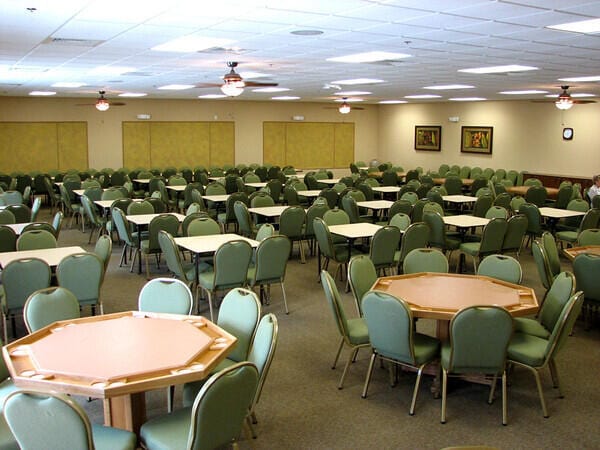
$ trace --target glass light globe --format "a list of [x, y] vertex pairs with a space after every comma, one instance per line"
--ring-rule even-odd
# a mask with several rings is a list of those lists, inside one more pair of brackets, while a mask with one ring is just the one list
[[106, 99], [102, 98], [100, 100], [99, 98], [95, 105], [96, 109], [103, 112], [103, 111], [107, 111], [110, 107], [110, 105], [108, 101]]

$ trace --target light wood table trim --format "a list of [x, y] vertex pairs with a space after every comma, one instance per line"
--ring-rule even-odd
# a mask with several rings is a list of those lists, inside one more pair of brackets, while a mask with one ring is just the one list
[[577, 255], [584, 254], [589, 254], [593, 255], [600, 256], [600, 245], [589, 245], [587, 246], [571, 247], [563, 250], [564, 254], [571, 260], [574, 260]]

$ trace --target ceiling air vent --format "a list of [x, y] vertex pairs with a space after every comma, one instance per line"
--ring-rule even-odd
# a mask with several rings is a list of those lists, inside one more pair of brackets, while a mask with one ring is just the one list
[[51, 37], [43, 41], [44, 44], [66, 46], [89, 47], [94, 47], [99, 45], [105, 42], [104, 40], [80, 39], [74, 38], [61, 38]]

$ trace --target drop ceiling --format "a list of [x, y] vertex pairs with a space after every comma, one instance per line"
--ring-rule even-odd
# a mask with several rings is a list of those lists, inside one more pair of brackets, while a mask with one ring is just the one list
[[[385, 100], [442, 101], [457, 97], [481, 97], [489, 100], [544, 99], [544, 94], [513, 96], [498, 94], [503, 91], [536, 89], [558, 95], [560, 84], [571, 84], [571, 93], [587, 93], [600, 96], [600, 82], [574, 83], [560, 82], [560, 78], [600, 75], [600, 34], [586, 34], [553, 30], [547, 26], [600, 18], [600, 1], [572, 0], [431, 0], [379, 1], [357, 0], [239, 0], [235, 1], [41, 0], [19, 1], [0, 0], [0, 96], [27, 96], [32, 91], [51, 90], [59, 97], [94, 97], [98, 90], [106, 90], [110, 99], [123, 92], [146, 93], [146, 98], [196, 98], [200, 95], [220, 94], [219, 88], [195, 88], [177, 91], [157, 89], [169, 84], [219, 83], [227, 70], [226, 61], [239, 61], [238, 72], [259, 72], [246, 80], [277, 83], [290, 91], [278, 93], [255, 92], [247, 87], [238, 100], [267, 100], [280, 95], [300, 97], [299, 101], [332, 101], [340, 91], [368, 91], [372, 94], [356, 96], [368, 104]], [[231, 40], [227, 45], [186, 53], [155, 51], [154, 47], [186, 35]], [[372, 63], [351, 64], [327, 61], [331, 58], [370, 51], [380, 51], [409, 54], [408, 58]], [[461, 73], [460, 69], [509, 64], [536, 66], [539, 70], [519, 73], [484, 75]], [[354, 78], [381, 79], [381, 83], [339, 87], [334, 81]], [[423, 87], [450, 84], [472, 85], [471, 89], [431, 91]], [[404, 96], [436, 93], [441, 97], [430, 100], [407, 100]], [[51, 87], [56, 82], [78, 82], [86, 84], [76, 88]], [[303, 35], [292, 31], [319, 31], [318, 35]]]

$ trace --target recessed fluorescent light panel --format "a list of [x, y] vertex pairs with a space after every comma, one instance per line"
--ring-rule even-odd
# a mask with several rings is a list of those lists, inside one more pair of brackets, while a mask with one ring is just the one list
[[297, 96], [278, 96], [276, 97], [271, 97], [272, 100], [279, 100], [283, 101], [290, 100], [297, 100], [301, 98]]
[[576, 82], [591, 82], [600, 81], [600, 76], [583, 76], [581, 77], [574, 77], [562, 78], [558, 79], [559, 81]]
[[451, 84], [449, 85], [436, 85], [424, 87], [424, 89], [435, 90], [450, 90], [467, 89], [471, 89], [475, 87], [471, 85], [455, 84]]
[[78, 88], [86, 85], [84, 84], [86, 83], [78, 82], [58, 82], [51, 85], [52, 87], [65, 88]]
[[540, 69], [538, 67], [518, 65], [504, 65], [500, 66], [496, 66], [475, 68], [462, 69], [458, 70], [458, 72], [478, 74], [486, 74], [503, 73], [516, 72], [538, 70]]
[[235, 40], [220, 38], [213, 38], [197, 36], [187, 36], [178, 38], [157, 46], [151, 48], [151, 50], [157, 51], [176, 52], [184, 53], [195, 52], [214, 47], [222, 47], [232, 43]]
[[51, 96], [56, 95], [56, 92], [52, 91], [31, 91], [29, 94], [29, 95], [34, 96]]
[[262, 78], [271, 76], [270, 74], [262, 73], [261, 72], [245, 71], [246, 72], [241, 72], [239, 73], [241, 77], [245, 79], [248, 78]]
[[355, 79], [351, 79], [332, 81], [331, 84], [344, 85], [352, 85], [373, 84], [382, 83], [385, 81], [380, 79], [364, 78], [357, 78]]
[[264, 87], [266, 88], [261, 88], [253, 89], [252, 92], [267, 93], [272, 93], [289, 91], [290, 89], [289, 88], [277, 87]]
[[141, 97], [147, 96], [147, 93], [126, 92], [125, 92], [118, 95], [120, 97], [126, 97], [130, 98]]
[[333, 95], [340, 96], [354, 96], [367, 95], [371, 95], [372, 93], [373, 92], [363, 91], [341, 91], [336, 93]]
[[537, 90], [513, 90], [511, 91], [503, 91], [499, 92], [499, 94], [508, 95], [524, 95], [543, 94], [547, 94], [548, 92], [549, 91]]
[[338, 57], [328, 58], [327, 61], [349, 63], [365, 63], [381, 61], [401, 59], [411, 57], [412, 55], [401, 53], [395, 53], [379, 51], [374, 51], [362, 53], [352, 54]]
[[570, 94], [572, 98], [582, 98], [591, 97], [595, 97], [595, 95], [590, 93], [572, 93], [574, 94]]
[[170, 84], [172, 85], [167, 85], [159, 87], [156, 89], [163, 90], [184, 90], [189, 89], [194, 87], [194, 85], [176, 84]]
[[484, 101], [488, 99], [485, 98], [477, 97], [460, 97], [458, 98], [451, 98], [447, 99], [450, 101], [465, 102]]
[[403, 98], [414, 99], [428, 99], [441, 98], [441, 96], [440, 95], [430, 94], [421, 94], [417, 95], [408, 95]]
[[216, 99], [228, 97], [226, 95], [222, 94], [204, 94], [206, 95], [202, 95], [198, 96], [198, 98], [203, 99]]
[[380, 104], [403, 104], [408, 103], [407, 101], [403, 100], [384, 100], [377, 102]]
[[600, 19], [590, 19], [592, 20], [587, 20], [567, 23], [555, 25], [547, 26], [547, 28], [559, 30], [566, 31], [591, 34], [596, 33], [600, 33]]

